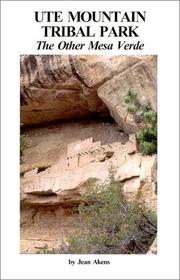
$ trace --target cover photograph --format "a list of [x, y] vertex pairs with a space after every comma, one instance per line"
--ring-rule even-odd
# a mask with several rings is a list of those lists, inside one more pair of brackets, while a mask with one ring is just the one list
[[2, 215], [2, 279], [178, 279], [179, 255], [178, 245], [179, 241], [179, 190], [178, 186], [179, 164], [178, 152], [179, 136], [178, 116], [179, 110], [179, 1], [2, 1], [1, 19], [2, 23], [1, 77], [2, 177], [1, 199]]
[[157, 215], [157, 109], [157, 98], [156, 81], [157, 57], [152, 55], [142, 56], [52, 55], [21, 55], [20, 60], [20, 88], [21, 114], [20, 121], [21, 125], [20, 146], [20, 201], [21, 253], [34, 253], [129, 254], [135, 254], [156, 253]]

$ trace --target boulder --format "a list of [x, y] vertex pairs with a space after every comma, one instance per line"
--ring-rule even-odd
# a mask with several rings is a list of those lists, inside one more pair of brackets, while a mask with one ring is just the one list
[[139, 177], [140, 175], [141, 158], [142, 158], [141, 154], [135, 154], [131, 155], [126, 155], [126, 160], [118, 169], [115, 175], [115, 180], [122, 182], [128, 179], [136, 177]]
[[131, 133], [139, 129], [133, 118], [129, 115], [127, 115], [127, 108], [124, 102], [124, 98], [127, 93], [130, 89], [135, 91], [139, 93], [139, 98], [143, 101], [147, 100], [150, 101], [152, 108], [156, 111], [157, 102], [156, 99], [156, 72], [154, 68], [154, 64], [156, 64], [156, 58], [155, 56], [150, 59], [143, 59], [137, 63], [132, 66], [127, 68], [126, 71], [119, 73], [111, 78], [111, 79], [107, 81], [102, 85], [97, 90], [99, 98], [106, 104], [109, 110], [111, 115], [114, 119], [119, 125], [124, 132]]

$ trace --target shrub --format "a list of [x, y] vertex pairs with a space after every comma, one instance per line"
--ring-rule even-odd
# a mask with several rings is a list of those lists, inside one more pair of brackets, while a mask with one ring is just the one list
[[157, 153], [157, 113], [151, 109], [150, 101], [142, 102], [138, 99], [138, 93], [129, 90], [124, 100], [125, 103], [128, 104], [127, 111], [127, 113], [132, 115], [136, 123], [140, 123], [142, 124], [142, 128], [136, 133], [136, 137], [138, 141], [140, 151], [144, 154], [146, 155], [150, 155], [156, 153]]
[[132, 254], [146, 253], [156, 234], [156, 218], [155, 214], [149, 211], [136, 201], [132, 202], [128, 202], [123, 193], [122, 186], [113, 180], [110, 184], [101, 187], [91, 186], [89, 191], [84, 196], [84, 200], [90, 203], [79, 204], [79, 209], [81, 232], [80, 234], [69, 235], [67, 242], [67, 244], [63, 244], [57, 249], [49, 250], [47, 249], [39, 251], [38, 253], [56, 253], [79, 254]]
[[[24, 151], [27, 147], [27, 141], [25, 135], [24, 135], [20, 133], [20, 160], [21, 162], [24, 154]], [[21, 124], [21, 128], [23, 125], [24, 124]]]
[[20, 135], [20, 158], [22, 161], [23, 154], [24, 156], [24, 151], [26, 147], [26, 140], [24, 135]]

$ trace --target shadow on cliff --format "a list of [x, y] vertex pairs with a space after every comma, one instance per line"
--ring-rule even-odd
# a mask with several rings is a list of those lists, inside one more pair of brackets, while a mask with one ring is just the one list
[[81, 118], [74, 120], [75, 119], [69, 120], [59, 120], [43, 123], [31, 125], [26, 125], [21, 128], [23, 134], [29, 134], [31, 135], [41, 130], [41, 134], [49, 134], [57, 132], [60, 134], [61, 130], [65, 137], [65, 135], [68, 129], [72, 129], [72, 137], [66, 140], [67, 143], [71, 143], [73, 137], [73, 141], [84, 140], [90, 137], [93, 137], [93, 141], [101, 141], [101, 145], [110, 144], [117, 141], [124, 144], [129, 140], [129, 136], [120, 129], [111, 116], [101, 116], [98, 112], [93, 112], [89, 117], [85, 118]]

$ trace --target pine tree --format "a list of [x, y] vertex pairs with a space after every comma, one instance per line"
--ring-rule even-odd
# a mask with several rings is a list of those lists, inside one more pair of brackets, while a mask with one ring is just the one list
[[156, 153], [157, 153], [157, 114], [156, 112], [152, 110], [151, 105], [149, 101], [141, 102], [138, 97], [138, 93], [133, 91], [129, 90], [126, 96], [125, 97], [124, 102], [128, 105], [127, 109], [127, 113], [132, 115], [136, 123], [140, 123], [142, 124], [142, 128], [136, 133], [136, 137], [138, 141], [140, 151], [145, 155], [150, 155]]

